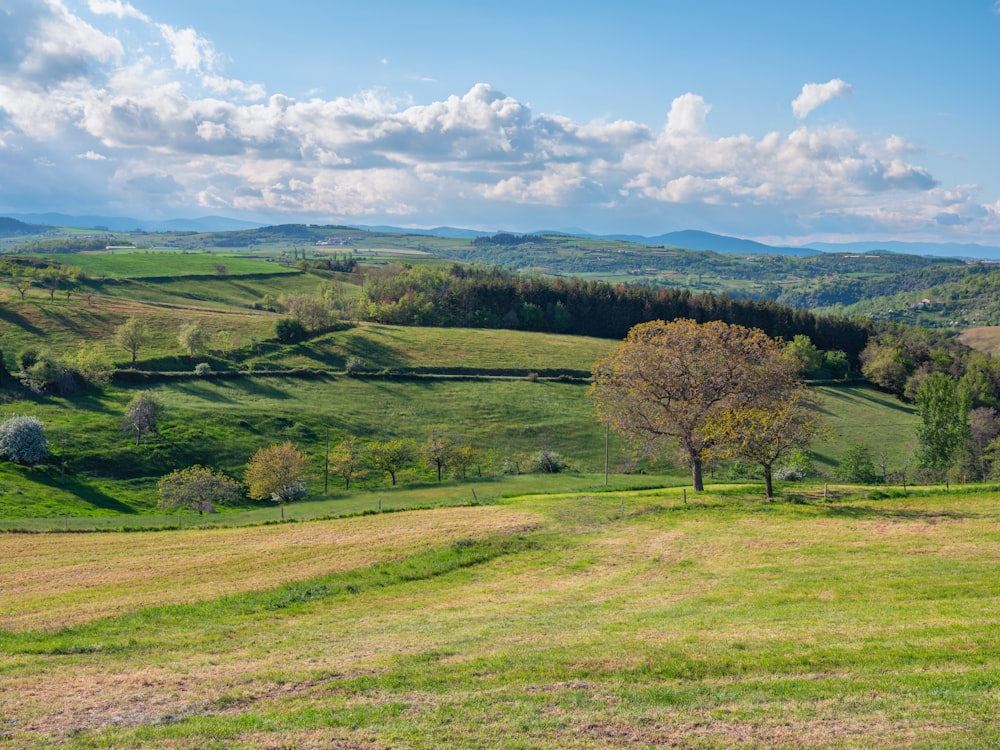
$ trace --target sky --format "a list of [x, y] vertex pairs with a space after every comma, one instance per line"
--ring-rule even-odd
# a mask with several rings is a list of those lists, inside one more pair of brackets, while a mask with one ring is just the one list
[[0, 0], [0, 214], [54, 212], [157, 219], [220, 216], [263, 222], [451, 227], [522, 232], [550, 230], [647, 235], [694, 229], [776, 243], [877, 240], [1000, 243], [1000, 0], [757, 0], [656, 0], [505, 2], [357, 0]]

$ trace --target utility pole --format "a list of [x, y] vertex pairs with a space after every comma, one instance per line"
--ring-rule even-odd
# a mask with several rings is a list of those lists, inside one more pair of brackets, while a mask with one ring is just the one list
[[605, 478], [605, 485], [607, 486], [609, 482], [609, 426], [606, 422], [605, 439], [605, 466], [604, 470]]
[[326, 433], [325, 467], [324, 474], [324, 494], [328, 494], [329, 459], [330, 443], [329, 428], [327, 428]]

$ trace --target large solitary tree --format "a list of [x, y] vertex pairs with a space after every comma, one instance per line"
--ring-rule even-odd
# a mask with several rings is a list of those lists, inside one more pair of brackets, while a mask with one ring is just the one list
[[716, 321], [701, 323], [688, 319], [653, 321], [635, 326], [612, 354], [596, 363], [593, 370], [593, 383], [590, 393], [601, 421], [647, 449], [661, 449], [671, 443], [675, 444], [690, 467], [694, 490], [703, 491], [702, 464], [713, 437], [703, 432], [708, 420], [728, 410], [751, 405], [791, 389], [795, 382], [794, 367], [781, 357], [781, 345], [762, 331]]

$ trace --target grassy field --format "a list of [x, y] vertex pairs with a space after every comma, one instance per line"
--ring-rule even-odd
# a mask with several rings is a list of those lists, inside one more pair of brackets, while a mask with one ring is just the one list
[[962, 343], [993, 355], [1000, 353], [1000, 326], [982, 326], [967, 329], [960, 334], [958, 338]]
[[1000, 679], [1000, 577], [1000, 496], [997, 492], [912, 494], [907, 497], [771, 504], [712, 489], [684, 503], [680, 490], [518, 496], [489, 507], [443, 509], [269, 527], [118, 535], [1, 535], [0, 544], [2, 714], [0, 734], [10, 747], [539, 748], [685, 747], [838, 748], [988, 748], [1000, 743], [995, 717]]
[[[86, 276], [96, 279], [174, 278], [192, 276], [217, 276], [222, 278], [230, 274], [295, 274], [295, 270], [264, 258], [250, 258], [224, 253], [198, 253], [166, 249], [149, 250], [145, 249], [119, 249], [107, 252], [43, 255], [37, 256], [54, 262], [80, 267]], [[222, 271], [220, 265], [226, 267]]]

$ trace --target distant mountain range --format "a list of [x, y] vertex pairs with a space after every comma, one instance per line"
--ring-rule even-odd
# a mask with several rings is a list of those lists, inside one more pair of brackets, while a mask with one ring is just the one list
[[[651, 246], [667, 246], [729, 254], [786, 255], [805, 256], [823, 252], [854, 253], [886, 252], [941, 257], [1000, 260], [1000, 247], [974, 244], [902, 242], [897, 241], [834, 243], [816, 242], [801, 246], [774, 246], [749, 240], [695, 230], [675, 231], [651, 237], [625, 234], [596, 235], [581, 231], [558, 231], [540, 230], [523, 234], [549, 234], [624, 241]], [[91, 216], [75, 216], [58, 213], [12, 214], [10, 218], [30, 228], [22, 231], [0, 216], [0, 236], [11, 236], [38, 231], [38, 225], [95, 229], [99, 231], [192, 232], [221, 232], [260, 228], [266, 224], [215, 216], [188, 219], [142, 220], [127, 217]], [[471, 239], [498, 233], [450, 227], [423, 229], [353, 224], [359, 229], [406, 234], [416, 234], [457, 239]]]
[[10, 214], [11, 217], [24, 222], [61, 227], [69, 227], [121, 232], [134, 231], [156, 232], [175, 231], [205, 232], [230, 231], [258, 228], [267, 225], [258, 223], [213, 216], [190, 219], [142, 220], [126, 217], [114, 217], [94, 215], [76, 216], [57, 213], [43, 213], [41, 214]]

